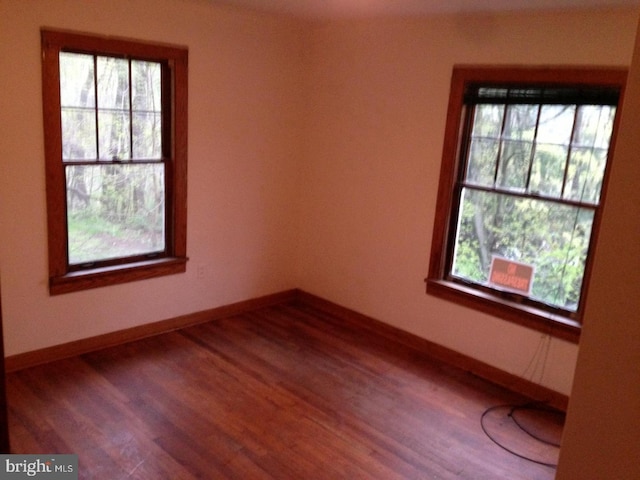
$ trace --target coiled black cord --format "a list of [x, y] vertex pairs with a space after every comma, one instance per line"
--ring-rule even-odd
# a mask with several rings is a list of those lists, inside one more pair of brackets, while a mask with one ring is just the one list
[[485, 425], [485, 417], [490, 413], [496, 410], [503, 409], [509, 409], [508, 415], [517, 427], [528, 435], [536, 440], [548, 445], [559, 448], [560, 444], [541, 438], [522, 426], [515, 416], [515, 412], [522, 410], [535, 410], [549, 412], [554, 412], [553, 410], [543, 407], [538, 404], [514, 405], [508, 404], [490, 407], [483, 412], [480, 421], [482, 430], [490, 440], [501, 448], [513, 455], [528, 461], [551, 468], [556, 468], [557, 464], [543, 461], [531, 458], [514, 451], [498, 441], [490, 434]]

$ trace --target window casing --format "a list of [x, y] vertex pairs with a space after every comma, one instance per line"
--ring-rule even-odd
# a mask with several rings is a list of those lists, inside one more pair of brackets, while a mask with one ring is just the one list
[[52, 295], [182, 272], [186, 270], [187, 80], [188, 50], [180, 47], [43, 29], [41, 33], [43, 57], [43, 99], [49, 254], [49, 287]]
[[[571, 341], [578, 341], [591, 267], [591, 254], [595, 246], [614, 143], [619, 107], [626, 79], [625, 69], [455, 67], [453, 72], [427, 285], [426, 292]], [[502, 263], [513, 272], [512, 276], [496, 267]], [[516, 275], [516, 269], [528, 272], [529, 277]]]

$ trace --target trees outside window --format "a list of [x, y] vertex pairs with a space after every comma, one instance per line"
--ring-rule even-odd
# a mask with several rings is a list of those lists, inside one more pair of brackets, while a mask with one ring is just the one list
[[42, 30], [43, 63], [43, 92], [49, 237], [50, 290], [53, 294], [186, 271], [186, 154], [187, 52], [184, 48], [49, 30]]
[[626, 76], [624, 69], [580, 69], [470, 68], [454, 68], [429, 275], [428, 292], [573, 340], [577, 340], [587, 291], [592, 251], [596, 243], [599, 218], [605, 195], [607, 174], [614, 143], [618, 106]]

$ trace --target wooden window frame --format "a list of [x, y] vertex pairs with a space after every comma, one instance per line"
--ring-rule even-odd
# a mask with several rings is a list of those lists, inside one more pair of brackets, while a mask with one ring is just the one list
[[[144, 42], [135, 40], [48, 29], [42, 28], [41, 33], [43, 105], [49, 265], [49, 290], [51, 295], [61, 294], [172, 274], [186, 272], [187, 163], [188, 48], [164, 44]], [[164, 142], [170, 142], [163, 150], [169, 155], [166, 159], [166, 188], [165, 192], [167, 243], [164, 253], [150, 258], [133, 257], [104, 263], [96, 267], [77, 268], [69, 266], [66, 209], [66, 185], [62, 149], [59, 56], [60, 51], [80, 52], [96, 55], [108, 55], [160, 62], [167, 66], [169, 87], [163, 89], [163, 95], [168, 93], [170, 111], [163, 119]]]
[[[428, 274], [426, 281], [427, 293], [456, 303], [574, 343], [579, 340], [592, 265], [593, 252], [596, 245], [603, 206], [605, 202], [608, 174], [613, 157], [627, 74], [626, 68], [606, 67], [513, 67], [455, 66], [453, 70], [444, 141]], [[486, 289], [475, 288], [449, 279], [447, 261], [454, 244], [452, 219], [458, 214], [455, 205], [455, 185], [463, 167], [462, 146], [464, 141], [465, 91], [469, 84], [499, 85], [507, 87], [511, 85], [544, 86], [579, 86], [584, 85], [620, 88], [620, 99], [609, 149], [608, 164], [605, 173], [599, 206], [595, 212], [590, 245], [585, 267], [585, 277], [578, 311], [571, 317], [523, 303], [516, 297], [499, 296]]]

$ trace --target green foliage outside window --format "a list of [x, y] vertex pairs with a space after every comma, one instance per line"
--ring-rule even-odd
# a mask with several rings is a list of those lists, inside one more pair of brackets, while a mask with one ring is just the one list
[[151, 254], [165, 250], [165, 168], [162, 157], [161, 69], [160, 63], [74, 53], [60, 53], [60, 80], [63, 159], [67, 189], [68, 254], [70, 264], [82, 264], [114, 258]]
[[488, 281], [492, 257], [496, 255], [534, 266], [535, 272], [530, 298], [548, 305], [575, 312], [579, 303], [596, 207], [599, 203], [616, 108], [609, 105], [571, 104], [559, 103], [546, 104], [541, 101], [524, 103], [477, 103], [471, 108], [470, 133], [465, 150], [466, 159], [464, 177], [460, 183], [460, 203], [451, 273], [454, 277], [484, 286]]

